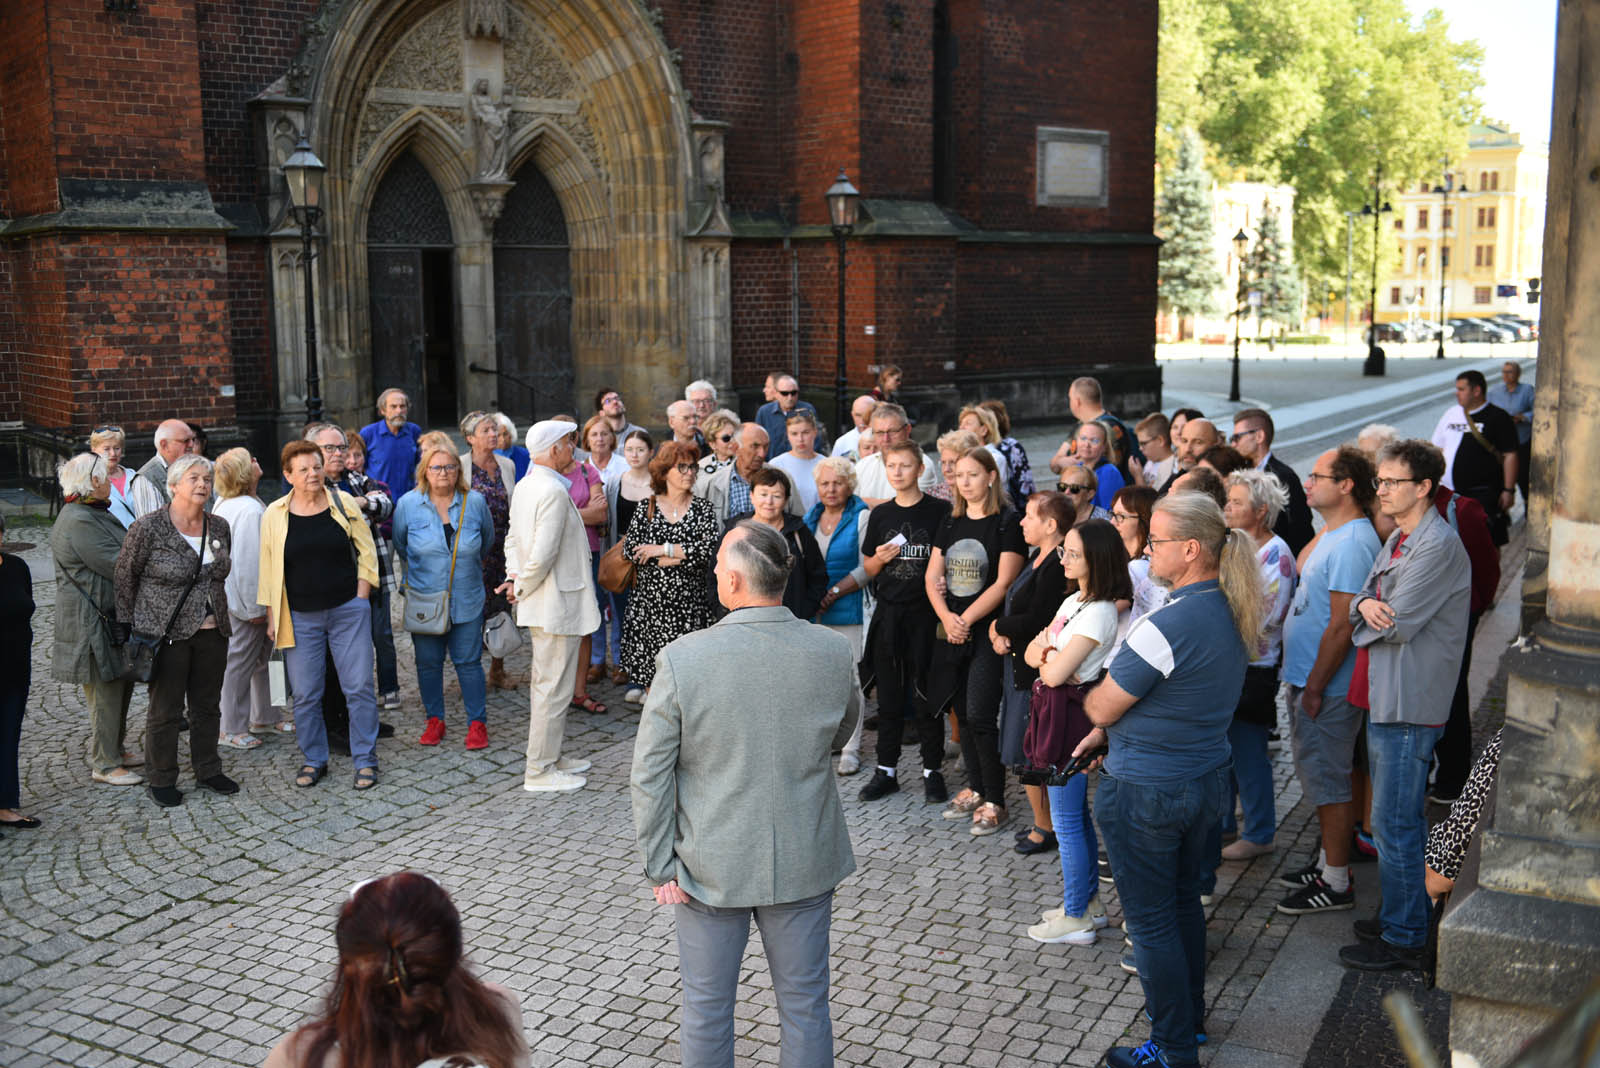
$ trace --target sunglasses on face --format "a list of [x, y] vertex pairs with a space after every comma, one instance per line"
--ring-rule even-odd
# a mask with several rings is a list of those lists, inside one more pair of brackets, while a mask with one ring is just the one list
[[717, 436], [716, 439], [719, 443], [728, 443], [732, 441], [733, 436], [730, 432], [729, 434], [722, 434]]
[[1089, 491], [1090, 487], [1086, 485], [1062, 483], [1058, 485], [1058, 489], [1062, 492], [1073, 495]]
[[797, 396], [799, 391], [797, 390], [777, 390], [776, 392], [781, 396], [790, 397]]

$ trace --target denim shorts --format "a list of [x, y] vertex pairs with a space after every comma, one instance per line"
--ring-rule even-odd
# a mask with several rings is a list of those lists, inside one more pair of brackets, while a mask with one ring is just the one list
[[1299, 704], [1303, 687], [1290, 686], [1288, 696], [1291, 714], [1293, 758], [1305, 797], [1315, 806], [1345, 803], [1352, 800], [1351, 778], [1356, 742], [1367, 715], [1366, 711], [1353, 705], [1343, 697], [1325, 695], [1320, 713], [1314, 720], [1306, 715]]

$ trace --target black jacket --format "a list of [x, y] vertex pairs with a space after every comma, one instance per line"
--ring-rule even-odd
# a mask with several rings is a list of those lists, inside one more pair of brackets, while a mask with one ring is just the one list
[[1274, 475], [1282, 482], [1289, 495], [1289, 505], [1279, 516], [1273, 528], [1273, 533], [1282, 538], [1296, 557], [1314, 535], [1311, 513], [1301, 479], [1290, 466], [1270, 453], [1264, 469]]

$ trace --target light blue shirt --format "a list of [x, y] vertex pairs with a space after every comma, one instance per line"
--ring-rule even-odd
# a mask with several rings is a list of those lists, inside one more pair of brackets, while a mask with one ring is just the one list
[[[1360, 517], [1324, 534], [1308, 558], [1295, 593], [1293, 604], [1283, 624], [1283, 654], [1282, 681], [1303, 688], [1318, 656], [1319, 645], [1331, 618], [1331, 593], [1359, 594], [1381, 546], [1371, 521]], [[1343, 698], [1347, 694], [1355, 658], [1353, 646], [1325, 687], [1324, 694]]]
[[[1520, 444], [1528, 444], [1531, 440], [1531, 413], [1534, 405], [1534, 387], [1520, 381], [1514, 390], [1506, 390], [1503, 380], [1487, 389], [1487, 400], [1504, 410], [1514, 418], [1514, 423]], [[1525, 420], [1516, 420], [1517, 416], [1524, 416]]]
[[[394, 510], [392, 539], [407, 587], [423, 594], [444, 591], [450, 575], [452, 544], [446, 540], [443, 522], [428, 496], [414, 489], [401, 496]], [[470, 491], [464, 496], [458, 491], [449, 510], [452, 527], [459, 533], [451, 595], [451, 623], [469, 622], [483, 614], [486, 599], [482, 569], [483, 551], [493, 540], [493, 520], [485, 500], [478, 492]]]

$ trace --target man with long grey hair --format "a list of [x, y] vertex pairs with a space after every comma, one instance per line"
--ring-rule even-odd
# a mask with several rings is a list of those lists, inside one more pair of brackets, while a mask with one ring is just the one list
[[747, 519], [725, 536], [716, 559], [718, 598], [731, 610], [715, 625], [679, 638], [662, 649], [637, 733], [631, 784], [637, 838], [657, 904], [674, 906], [683, 992], [680, 1045], [682, 1063], [700, 1068], [733, 1068], [735, 997], [752, 915], [763, 936], [781, 1021], [781, 1064], [795, 1068], [821, 1068], [834, 1064], [827, 961], [833, 889], [856, 868], [831, 767], [831, 753], [849, 740], [860, 712], [850, 642], [840, 634], [798, 619], [781, 603], [793, 561], [780, 533]]
[[1104, 680], [1086, 696], [1085, 711], [1095, 727], [1076, 749], [1080, 755], [1110, 743], [1095, 801], [1100, 827], [1127, 922], [1134, 932], [1134, 955], [1152, 1023], [1150, 1040], [1137, 1048], [1115, 1047], [1106, 1056], [1111, 1068], [1163, 1065], [1173, 1068], [1197, 1064], [1197, 1034], [1204, 1031], [1205, 919], [1199, 897], [1209, 862], [1208, 836], [1224, 815], [1231, 764], [1228, 730], [1261, 629], [1264, 609], [1255, 545], [1243, 531], [1229, 528], [1220, 509], [1208, 495], [1179, 490], [1158, 501], [1151, 519], [1148, 551], [1151, 578], [1172, 591], [1168, 603], [1135, 622]]

